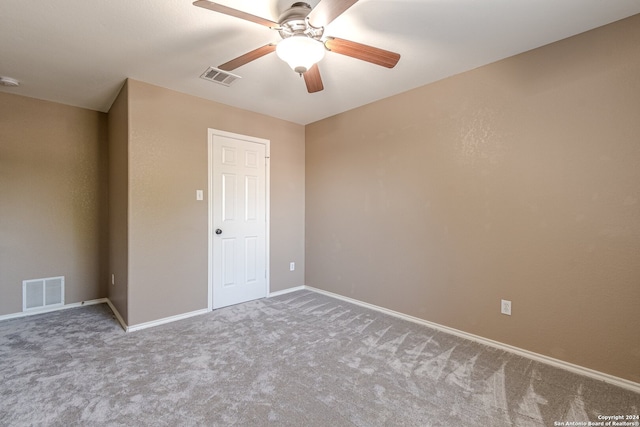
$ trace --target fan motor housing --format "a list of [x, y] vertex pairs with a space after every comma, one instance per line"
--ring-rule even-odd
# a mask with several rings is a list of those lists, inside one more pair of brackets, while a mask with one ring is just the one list
[[319, 39], [322, 37], [324, 30], [322, 27], [318, 28], [311, 26], [306, 18], [312, 9], [310, 5], [304, 2], [295, 2], [290, 8], [286, 10], [279, 16], [278, 21], [280, 28], [279, 33], [283, 39], [296, 35], [305, 35], [315, 39]]

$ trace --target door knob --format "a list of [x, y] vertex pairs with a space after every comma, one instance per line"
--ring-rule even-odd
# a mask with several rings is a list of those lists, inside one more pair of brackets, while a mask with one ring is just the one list
[[218, 228], [218, 229], [215, 230], [215, 234], [220, 235], [222, 232], [222, 230]]

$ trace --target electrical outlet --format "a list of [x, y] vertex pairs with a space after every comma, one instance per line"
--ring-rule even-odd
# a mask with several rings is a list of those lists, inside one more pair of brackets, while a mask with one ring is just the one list
[[290, 271], [294, 271], [295, 269], [295, 262], [290, 262]]
[[511, 315], [511, 308], [512, 304], [511, 301], [507, 300], [501, 300], [501, 313], [507, 315]]

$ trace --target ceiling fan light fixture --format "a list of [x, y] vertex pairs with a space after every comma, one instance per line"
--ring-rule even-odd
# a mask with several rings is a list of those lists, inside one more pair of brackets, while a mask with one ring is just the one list
[[295, 35], [281, 40], [276, 47], [276, 52], [279, 58], [286, 62], [295, 72], [302, 74], [309, 70], [313, 65], [322, 60], [325, 54], [325, 49], [324, 44], [320, 41], [309, 37], [305, 35]]

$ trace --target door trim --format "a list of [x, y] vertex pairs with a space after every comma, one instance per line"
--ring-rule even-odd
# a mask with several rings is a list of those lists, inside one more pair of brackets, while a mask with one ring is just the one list
[[266, 217], [265, 242], [266, 296], [270, 294], [270, 140], [262, 138], [255, 137], [209, 128], [208, 132], [207, 147], [208, 179], [207, 183], [208, 187], [208, 200], [207, 204], [208, 208], [208, 298], [207, 308], [209, 312], [213, 310], [213, 202], [213, 142], [214, 136], [222, 136], [251, 142], [265, 145], [265, 152], [266, 156], [265, 165], [265, 201]]

